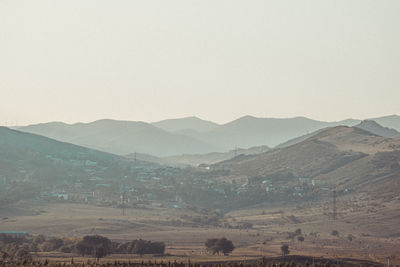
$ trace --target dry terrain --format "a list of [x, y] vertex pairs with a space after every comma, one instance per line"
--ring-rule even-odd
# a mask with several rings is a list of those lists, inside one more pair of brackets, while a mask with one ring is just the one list
[[[123, 217], [120, 209], [69, 203], [46, 204], [26, 203], [10, 208], [0, 210], [0, 230], [11, 230], [28, 231], [31, 235], [42, 234], [49, 236], [72, 236], [76, 237], [93, 234], [103, 235], [115, 240], [128, 240], [141, 238], [156, 241], [164, 241], [167, 246], [165, 260], [194, 261], [250, 260], [266, 256], [279, 256], [281, 244], [289, 244], [291, 254], [327, 257], [355, 258], [383, 262], [389, 257], [392, 262], [400, 263], [397, 251], [400, 251], [400, 234], [392, 235], [397, 229], [399, 219], [393, 214], [399, 214], [399, 200], [383, 203], [377, 203], [372, 199], [365, 197], [339, 199], [338, 207], [339, 213], [337, 221], [332, 220], [329, 210], [329, 203], [312, 203], [295, 206], [282, 207], [260, 206], [232, 212], [224, 216], [229, 221], [253, 223], [253, 229], [231, 229], [212, 227], [173, 227], [169, 222], [183, 214], [191, 214], [186, 210], [157, 208], [137, 209], [128, 209]], [[208, 254], [203, 246], [205, 239], [224, 236], [232, 240], [237, 247], [229, 257]], [[40, 253], [36, 256], [57, 259], [69, 258], [73, 255], [59, 253]], [[298, 241], [297, 237], [289, 239], [288, 234], [300, 228], [305, 241]], [[140, 261], [144, 260], [138, 256], [110, 255], [109, 259], [121, 258]], [[338, 230], [339, 236], [332, 236], [332, 230]], [[143, 259], [152, 259], [151, 255]]]

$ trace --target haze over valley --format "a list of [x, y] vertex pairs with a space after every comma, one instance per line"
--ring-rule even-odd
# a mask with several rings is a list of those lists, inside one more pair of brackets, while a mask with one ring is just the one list
[[156, 0], [136, 1], [84, 0], [0, 0], [0, 267], [164, 267], [375, 266], [400, 266], [400, 0], [347, 0], [324, 1]]

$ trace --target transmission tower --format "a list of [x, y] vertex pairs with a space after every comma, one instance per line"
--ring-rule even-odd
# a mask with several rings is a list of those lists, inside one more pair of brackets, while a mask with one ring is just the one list
[[122, 216], [125, 216], [125, 191], [123, 191], [121, 197], [121, 208]]
[[336, 220], [337, 218], [337, 192], [335, 188], [333, 191], [333, 210], [332, 214], [333, 216], [333, 220]]

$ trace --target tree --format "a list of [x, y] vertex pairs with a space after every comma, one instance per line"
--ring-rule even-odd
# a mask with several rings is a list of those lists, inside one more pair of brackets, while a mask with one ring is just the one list
[[33, 242], [36, 244], [41, 244], [45, 242], [46, 240], [45, 236], [43, 235], [38, 235], [34, 237]]
[[302, 236], [298, 236], [297, 239], [298, 241], [302, 242], [306, 239]]
[[289, 246], [290, 245], [285, 244], [281, 246], [281, 251], [283, 255], [284, 256], [288, 255], [290, 253]]
[[64, 241], [60, 238], [52, 238], [44, 242], [41, 246], [42, 251], [53, 251], [57, 250], [64, 245]]
[[331, 235], [335, 236], [339, 236], [339, 232], [337, 230], [333, 230], [331, 233]]
[[232, 252], [234, 248], [233, 242], [225, 238], [221, 238], [221, 239], [217, 241], [216, 246], [219, 247], [220, 251], [225, 255], [226, 255]]
[[214, 254], [218, 252], [214, 249], [216, 242], [219, 240], [215, 238], [211, 238], [213, 239], [207, 239], [205, 243], [206, 249]]
[[97, 260], [98, 261], [100, 260], [98, 259], [105, 257], [108, 253], [107, 248], [103, 245], [105, 244], [101, 244], [97, 245], [94, 249], [94, 255]]
[[20, 260], [31, 260], [32, 258], [31, 253], [30, 255], [29, 251], [24, 248], [20, 248], [20, 250], [19, 248], [15, 254], [15, 257]]
[[82, 240], [77, 243], [75, 247], [79, 254], [83, 255], [81, 256], [89, 255], [93, 256], [98, 259], [98, 255], [103, 255], [100, 257], [103, 257], [111, 252], [110, 251], [111, 241], [107, 238], [102, 236], [96, 235], [92, 235], [94, 236], [85, 236]]
[[219, 254], [221, 252], [225, 255], [227, 255], [233, 251], [234, 250], [234, 246], [232, 241], [227, 239], [224, 236], [223, 238], [217, 239], [208, 239], [205, 243], [205, 245], [208, 251], [212, 252], [213, 255], [217, 253]]

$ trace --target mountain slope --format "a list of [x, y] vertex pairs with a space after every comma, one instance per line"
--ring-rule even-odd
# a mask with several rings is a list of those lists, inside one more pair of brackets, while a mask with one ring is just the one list
[[160, 156], [164, 156], [188, 153], [204, 153], [221, 150], [219, 148], [187, 136], [167, 132], [150, 124], [142, 122], [119, 121], [113, 120], [100, 120], [90, 123], [79, 123], [70, 125], [61, 123], [49, 123], [33, 125], [22, 127], [18, 130], [43, 135], [58, 140], [72, 143], [120, 155], [124, 155], [136, 152], [145, 153]]
[[385, 127], [392, 128], [400, 132], [400, 116], [396, 115], [389, 115], [391, 116], [386, 116], [375, 118], [368, 119], [371, 120], [376, 121], [376, 122]]
[[84, 170], [89, 166], [93, 166], [90, 168], [98, 168], [103, 169], [103, 174], [108, 178], [104, 169], [115, 165], [123, 164], [128, 161], [118, 156], [58, 141], [33, 134], [21, 132], [4, 127], [0, 127], [0, 175], [12, 179], [18, 179], [22, 180], [26, 179], [42, 181], [45, 180], [50, 183], [73, 179], [81, 179], [83, 180], [91, 176]]
[[200, 132], [204, 132], [212, 130], [219, 126], [218, 124], [213, 122], [200, 119], [196, 117], [187, 117], [183, 118], [173, 119], [164, 120], [157, 122], [151, 124], [162, 129], [166, 131], [173, 132], [177, 132], [181, 131], [190, 130]]
[[371, 120], [364, 120], [359, 124], [354, 127], [356, 127], [370, 132], [380, 136], [387, 137], [393, 137], [400, 134], [399, 132], [391, 128], [384, 127], [379, 124], [375, 121]]
[[302, 117], [280, 119], [276, 118], [258, 118], [250, 116], [246, 116], [220, 126], [206, 133], [198, 134], [194, 137], [208, 143], [217, 144], [224, 147], [226, 149], [234, 149], [235, 147], [246, 148], [263, 145], [273, 147], [288, 140], [329, 126], [344, 125], [358, 123], [358, 121], [350, 120], [339, 122], [332, 122], [332, 123], [313, 120]]
[[[366, 192], [379, 187], [393, 194], [399, 189], [395, 186], [400, 178], [400, 137], [385, 138], [355, 127], [338, 126], [324, 130], [309, 138], [296, 144], [258, 155], [237, 158], [214, 165], [214, 168], [231, 170], [231, 175], [253, 177], [264, 177], [276, 182], [289, 181], [301, 176], [323, 181], [330, 187], [334, 185], [342, 189], [347, 188], [354, 188]], [[381, 190], [374, 193], [381, 193]]]

